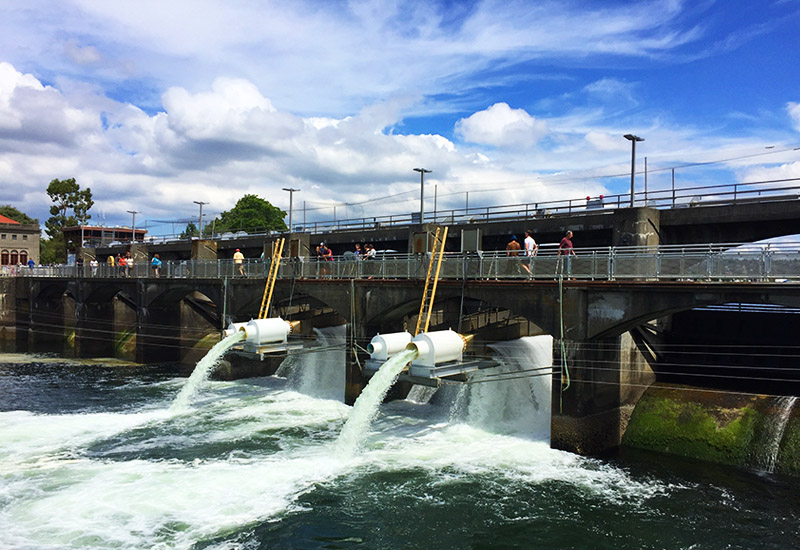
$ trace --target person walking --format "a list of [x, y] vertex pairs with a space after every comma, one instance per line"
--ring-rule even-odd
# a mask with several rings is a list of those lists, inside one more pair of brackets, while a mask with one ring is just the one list
[[[510, 240], [506, 246], [507, 258], [518, 258], [520, 253], [521, 247], [516, 235], [512, 235]], [[507, 264], [506, 273], [511, 274], [519, 273], [519, 266], [518, 259], [513, 260], [509, 259]], [[512, 267], [516, 265], [516, 268]]]
[[533, 261], [533, 256], [537, 255], [538, 249], [538, 245], [532, 236], [532, 230], [526, 230], [524, 242], [525, 254], [528, 258], [527, 265], [523, 263], [523, 268], [531, 275], [532, 271], [531, 269]]
[[244, 256], [238, 247], [233, 255], [234, 264], [239, 275], [246, 277], [244, 270], [244, 263], [243, 265]]
[[153, 270], [155, 279], [160, 277], [160, 271], [162, 263], [158, 253], [155, 253], [151, 261], [151, 266]]
[[[571, 258], [576, 255], [572, 242], [573, 232], [568, 230], [565, 235], [561, 240], [559, 245], [558, 254], [560, 256], [559, 260], [560, 260], [565, 256], [567, 278], [572, 278]], [[560, 261], [559, 262], [560, 269], [564, 267]]]
[[134, 266], [134, 259], [129, 250], [126, 254], [125, 262], [126, 268], [126, 276], [130, 277], [131, 276], [135, 277]]
[[127, 276], [126, 265], [126, 258], [121, 255], [122, 254], [117, 254], [116, 263], [118, 267], [119, 274], [122, 278]]

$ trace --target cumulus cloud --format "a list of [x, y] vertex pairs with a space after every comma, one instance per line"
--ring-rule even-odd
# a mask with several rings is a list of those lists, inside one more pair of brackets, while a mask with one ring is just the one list
[[548, 132], [548, 126], [546, 122], [535, 119], [523, 109], [513, 109], [506, 103], [496, 103], [487, 109], [460, 120], [455, 125], [456, 134], [466, 141], [471, 143], [489, 145], [499, 147], [526, 148], [535, 144]]
[[45, 144], [59, 144], [64, 145], [78, 142], [97, 125], [97, 120], [91, 112], [70, 105], [59, 91], [52, 87], [42, 85], [33, 75], [21, 73], [8, 63], [0, 63], [0, 140], [5, 141], [5, 147], [13, 150], [19, 149], [22, 143]]

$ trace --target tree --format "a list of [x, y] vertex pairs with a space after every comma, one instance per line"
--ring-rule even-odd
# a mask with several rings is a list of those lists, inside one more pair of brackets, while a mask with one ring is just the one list
[[241, 198], [232, 209], [221, 213], [214, 223], [216, 232], [233, 231], [259, 232], [267, 230], [285, 231], [287, 227], [284, 221], [286, 213], [265, 200], [255, 195], [249, 194]]
[[182, 233], [181, 233], [179, 238], [184, 239], [198, 236], [198, 230], [196, 226], [193, 222], [189, 222]]
[[16, 208], [10, 205], [6, 204], [7, 205], [0, 205], [0, 214], [20, 223], [21, 224], [37, 224], [38, 220], [30, 217]]
[[[46, 190], [53, 203], [50, 208], [51, 217], [46, 221], [45, 228], [51, 242], [45, 248], [54, 254], [50, 262], [64, 261], [66, 257], [66, 244], [63, 233], [63, 228], [85, 223], [92, 217], [88, 212], [94, 203], [90, 187], [82, 191], [74, 178], [63, 180], [53, 179]], [[55, 250], [61, 249], [63, 253], [55, 254]], [[56, 242], [62, 245], [56, 247]], [[73, 211], [68, 215], [69, 210]]]

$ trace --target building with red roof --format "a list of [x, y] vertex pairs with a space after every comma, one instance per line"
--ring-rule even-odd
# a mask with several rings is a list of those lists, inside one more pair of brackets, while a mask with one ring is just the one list
[[0, 269], [4, 269], [8, 266], [26, 265], [30, 259], [38, 265], [40, 254], [40, 229], [39, 224], [24, 224], [0, 214]]

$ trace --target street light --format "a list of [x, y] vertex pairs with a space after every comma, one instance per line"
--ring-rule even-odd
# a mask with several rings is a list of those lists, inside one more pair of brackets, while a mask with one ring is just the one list
[[424, 168], [414, 168], [413, 170], [420, 173], [420, 183], [421, 187], [420, 192], [420, 224], [424, 223], [424, 173], [430, 173], [431, 171]]
[[135, 243], [136, 239], [135, 238], [135, 229], [136, 231], [135, 218], [136, 214], [140, 212], [137, 211], [125, 211], [127, 212], [131, 214], [132, 214], [132, 237], [131, 241]]
[[631, 134], [627, 134], [623, 136], [632, 143], [631, 178], [630, 203], [630, 207], [634, 207], [634, 188], [635, 166], [635, 160], [636, 142], [640, 141], [644, 141], [644, 138]]
[[293, 202], [293, 193], [300, 191], [300, 189], [286, 188], [281, 189], [290, 193], [289, 219], [289, 232], [291, 233], [293, 230], [292, 220]]
[[199, 205], [199, 236], [202, 240], [202, 222], [203, 212], [202, 214], [203, 205], [208, 204], [210, 204], [208, 202], [198, 201], [193, 201], [194, 203]]

